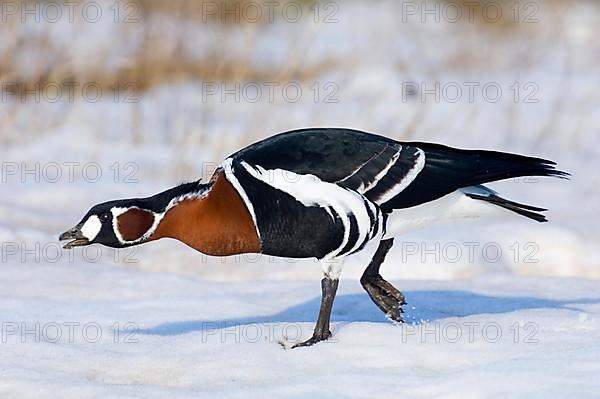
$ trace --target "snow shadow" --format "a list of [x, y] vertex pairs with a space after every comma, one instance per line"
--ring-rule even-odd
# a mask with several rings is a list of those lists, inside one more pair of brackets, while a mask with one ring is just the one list
[[[466, 291], [453, 291], [449, 290], [435, 291], [406, 291], [405, 320], [410, 323], [428, 322], [451, 317], [463, 317], [481, 314], [500, 314], [529, 309], [564, 309], [578, 311], [577, 305], [600, 303], [600, 298], [585, 298], [569, 300], [553, 300], [530, 297], [515, 297], [489, 296]], [[191, 320], [162, 323], [154, 327], [139, 330], [140, 334], [167, 336], [185, 334], [190, 332], [212, 330], [256, 323], [315, 323], [320, 305], [320, 296], [303, 303], [295, 305], [275, 314], [263, 316], [255, 316], [214, 320]], [[371, 322], [390, 323], [383, 314], [371, 301], [367, 294], [343, 294], [336, 297], [332, 314], [332, 322]]]

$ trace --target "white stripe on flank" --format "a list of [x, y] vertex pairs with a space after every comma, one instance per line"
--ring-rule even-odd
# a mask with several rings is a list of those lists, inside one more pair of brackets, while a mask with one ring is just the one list
[[342, 179], [336, 181], [336, 183], [340, 183], [345, 181], [349, 179], [359, 172], [360, 170], [368, 164], [374, 159], [380, 156], [380, 155], [390, 146], [386, 144], [386, 147], [378, 153], [377, 153], [373, 155], [354, 170], [351, 174], [347, 176]]
[[391, 188], [387, 191], [378, 197], [376, 202], [380, 204], [384, 203], [388, 201], [397, 195], [409, 186], [423, 169], [425, 165], [425, 153], [421, 149], [417, 149], [418, 156], [414, 165], [402, 179]]
[[400, 155], [402, 149], [401, 145], [398, 150], [392, 157], [390, 161], [385, 168], [380, 171], [375, 177], [374, 180], [365, 187], [361, 184], [357, 191], [362, 194], [368, 191], [377, 185], [382, 178], [386, 175], [396, 162]]
[[252, 204], [249, 198], [234, 173], [233, 166], [232, 161], [233, 163], [233, 158], [228, 158], [223, 161], [221, 166], [224, 171], [226, 179], [229, 181], [240, 196], [245, 204], [250, 214], [254, 224], [258, 238], [261, 239], [260, 234], [258, 227], [256, 215]]
[[323, 181], [316, 176], [311, 174], [302, 175], [281, 169], [273, 169], [267, 170], [258, 165], [252, 166], [242, 160], [241, 165], [255, 178], [273, 187], [290, 195], [305, 206], [318, 206], [325, 209], [333, 218], [333, 214], [326, 208], [331, 207], [339, 216], [343, 224], [344, 234], [341, 245], [333, 251], [326, 255], [324, 259], [332, 259], [339, 255], [343, 248], [348, 244], [351, 224], [349, 214], [356, 218], [358, 230], [358, 238], [347, 253], [354, 251], [361, 245], [371, 231], [371, 221], [364, 203], [365, 197], [355, 191], [346, 189], [336, 184]]

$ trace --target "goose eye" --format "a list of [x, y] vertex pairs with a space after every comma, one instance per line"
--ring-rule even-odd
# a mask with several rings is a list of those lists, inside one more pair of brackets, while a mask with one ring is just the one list
[[100, 215], [100, 220], [104, 222], [109, 221], [111, 218], [111, 214], [109, 213], [104, 213]]

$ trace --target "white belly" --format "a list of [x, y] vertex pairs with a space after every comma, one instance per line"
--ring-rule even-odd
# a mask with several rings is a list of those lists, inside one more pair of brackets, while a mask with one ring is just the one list
[[506, 214], [506, 212], [495, 206], [489, 204], [483, 201], [475, 200], [465, 195], [460, 190], [449, 194], [441, 198], [424, 204], [409, 208], [394, 210], [388, 218], [385, 238], [389, 238], [394, 237], [414, 229], [432, 224], [448, 221], [462, 219], [477, 218], [482, 216]]

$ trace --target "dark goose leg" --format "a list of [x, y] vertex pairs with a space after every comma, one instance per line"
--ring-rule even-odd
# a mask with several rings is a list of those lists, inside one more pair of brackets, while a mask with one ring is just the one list
[[403, 322], [401, 314], [403, 312], [402, 307], [406, 302], [403, 294], [388, 282], [382, 278], [379, 272], [380, 267], [384, 260], [386, 255], [393, 244], [393, 238], [380, 241], [379, 245], [371, 261], [362, 276], [360, 281], [363, 287], [367, 292], [373, 301], [386, 315], [390, 319], [397, 322]]
[[322, 294], [322, 299], [318, 319], [312, 337], [305, 341], [294, 345], [293, 348], [313, 345], [318, 342], [328, 339], [331, 335], [330, 328], [330, 320], [331, 312], [339, 280], [326, 277], [321, 280]]

